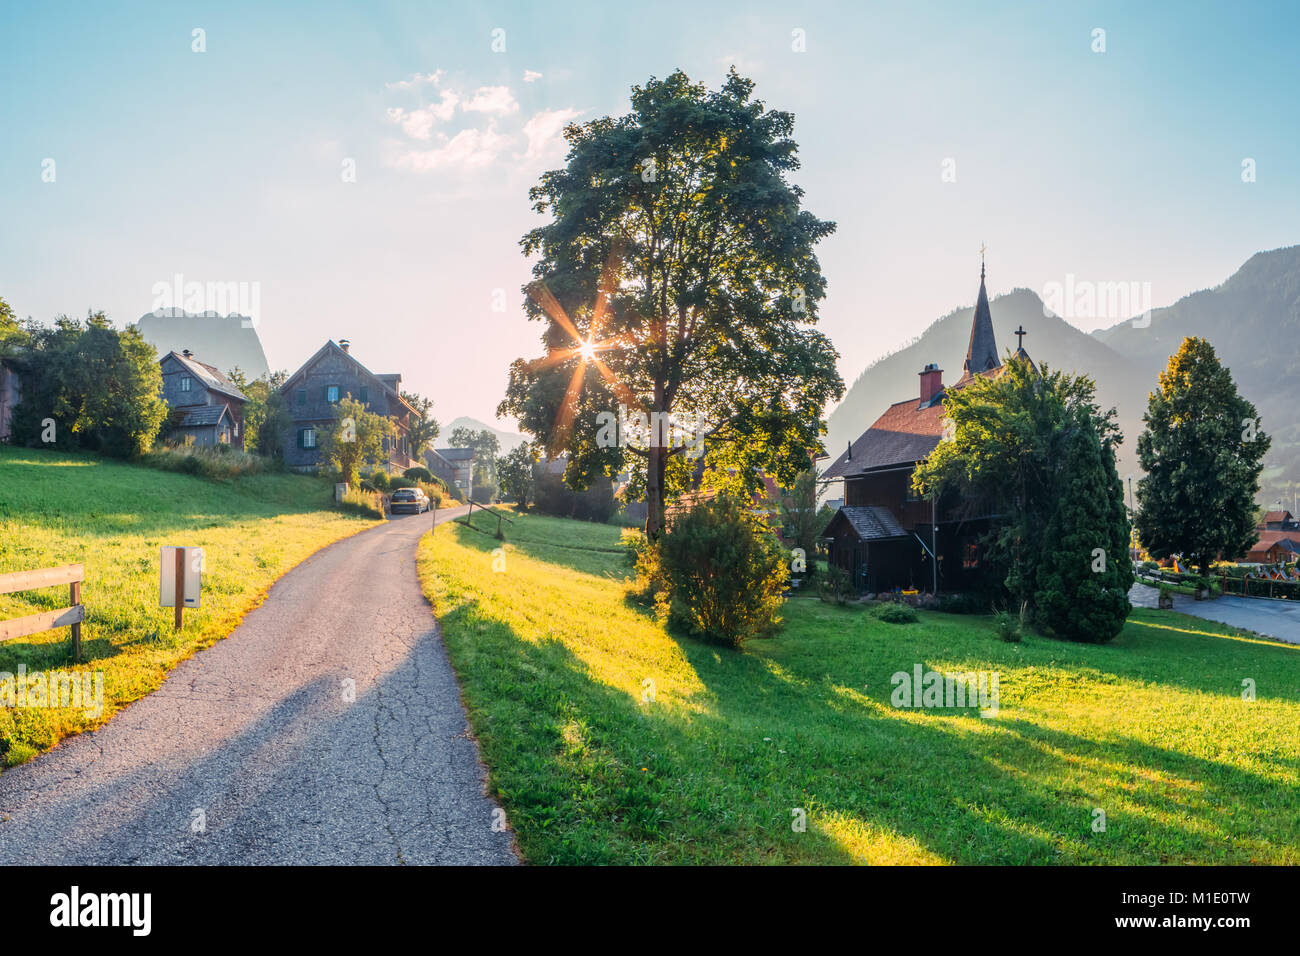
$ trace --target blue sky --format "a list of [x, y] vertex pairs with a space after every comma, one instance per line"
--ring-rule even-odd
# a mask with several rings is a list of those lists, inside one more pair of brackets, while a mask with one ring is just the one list
[[[534, 222], [525, 193], [541, 171], [563, 163], [562, 122], [626, 111], [629, 86], [679, 68], [716, 87], [734, 62], [769, 105], [795, 112], [807, 208], [839, 225], [820, 253], [829, 286], [822, 326], [840, 351], [844, 379], [919, 334], [933, 319], [975, 299], [980, 243], [987, 243], [990, 292], [1077, 280], [1149, 282], [1156, 307], [1221, 281], [1254, 252], [1300, 241], [1300, 3], [1039, 4], [559, 3], [171, 4], [0, 5], [0, 294], [22, 315], [44, 320], [103, 308], [121, 326], [152, 308], [154, 284], [173, 280], [259, 283], [259, 330], [273, 368], [294, 369], [328, 338], [350, 337], [355, 355], [376, 372], [401, 371], [406, 385], [433, 398], [441, 421], [465, 414], [491, 421], [512, 358], [537, 354], [540, 326], [522, 319], [519, 288], [529, 274], [517, 240]], [[1116, 317], [1075, 318], [1086, 329], [1113, 324]], [[1255, 160], [1255, 182], [1242, 182], [1242, 160]], [[205, 53], [193, 52], [195, 28], [204, 30]], [[1094, 29], [1105, 30], [1105, 52], [1094, 52]], [[792, 30], [804, 30], [806, 50], [795, 52]], [[54, 159], [54, 182], [41, 181], [45, 160]], [[493, 51], [493, 30], [504, 30], [505, 51]], [[493, 311], [495, 290], [504, 290], [506, 311]], [[355, 163], [355, 182], [343, 181], [346, 161]]]

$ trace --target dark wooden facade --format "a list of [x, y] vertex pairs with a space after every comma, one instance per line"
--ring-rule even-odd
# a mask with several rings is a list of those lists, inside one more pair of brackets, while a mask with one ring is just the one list
[[383, 448], [387, 456], [386, 471], [398, 472], [424, 462], [414, 459], [408, 431], [415, 411], [400, 396], [400, 375], [375, 375], [349, 354], [345, 339], [340, 345], [330, 340], [281, 386], [293, 421], [293, 429], [285, 444], [285, 459], [288, 466], [297, 470], [314, 470], [323, 464], [320, 448], [322, 436], [337, 420], [337, 403], [344, 397], [350, 397], [366, 406], [368, 410], [391, 421], [395, 429], [394, 437], [384, 439]]

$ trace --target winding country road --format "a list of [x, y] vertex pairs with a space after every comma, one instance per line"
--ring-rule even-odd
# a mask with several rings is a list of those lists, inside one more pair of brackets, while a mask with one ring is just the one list
[[[511, 835], [483, 791], [484, 773], [434, 617], [418, 586], [414, 561], [418, 539], [430, 526], [430, 515], [401, 517], [323, 549], [284, 576], [229, 637], [178, 666], [156, 692], [132, 704], [97, 731], [73, 737], [34, 761], [0, 774], [0, 864], [504, 864], [517, 862]], [[439, 523], [463, 512], [438, 512]]]

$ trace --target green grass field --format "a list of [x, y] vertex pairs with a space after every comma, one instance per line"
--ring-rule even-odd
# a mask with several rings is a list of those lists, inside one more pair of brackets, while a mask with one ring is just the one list
[[[895, 626], [875, 620], [860, 607], [836, 608], [807, 597], [788, 601], [784, 633], [736, 652], [673, 636], [625, 596], [628, 568], [618, 549], [618, 528], [523, 515], [506, 532], [504, 571], [493, 572], [494, 538], [454, 524], [422, 541], [419, 571], [438, 616], [497, 793], [527, 859], [535, 863], [1012, 863], [1021, 864], [1300, 863], [1300, 651], [1171, 612], [1136, 611], [1120, 636], [1108, 646], [1075, 645], [1028, 634], [1018, 645], [998, 641], [989, 618], [923, 613], [919, 623]], [[891, 705], [891, 675], [920, 663], [931, 670], [998, 671], [1001, 709], [992, 720], [965, 711], [900, 709]], [[1242, 700], [1243, 680], [1255, 681], [1257, 700]], [[795, 832], [799, 809], [806, 813], [806, 830]]]
[[[95, 719], [79, 709], [0, 708], [0, 766], [16, 764], [51, 746], [66, 735], [98, 725], [119, 708], [157, 688], [171, 667], [229, 633], [280, 575], [324, 545], [377, 523], [333, 510], [331, 485], [317, 478], [283, 474], [260, 475], [218, 482], [82, 455], [68, 455], [0, 446], [0, 573], [82, 562], [87, 572], [81, 598], [87, 609], [81, 670], [104, 671], [104, 713]], [[205, 548], [202, 608], [186, 611], [183, 631], [173, 631], [172, 610], [159, 608], [159, 548], [168, 544]], [[68, 627], [0, 643], [0, 672], [70, 669]], [[0, 618], [11, 618], [66, 606], [69, 595], [65, 586], [0, 596]]]

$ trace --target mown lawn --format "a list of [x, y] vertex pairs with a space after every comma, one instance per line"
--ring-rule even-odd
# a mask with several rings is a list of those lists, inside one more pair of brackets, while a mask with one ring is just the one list
[[[1031, 635], [1018, 645], [999, 642], [988, 619], [923, 613], [919, 624], [889, 625], [857, 608], [836, 608], [807, 597], [788, 601], [785, 632], [739, 653], [673, 636], [625, 596], [628, 568], [618, 551], [618, 528], [521, 515], [506, 532], [504, 571], [492, 571], [494, 538], [456, 525], [441, 527], [422, 541], [419, 568], [460, 680], [491, 779], [527, 859], [535, 863], [1300, 863], [1300, 650], [1170, 612], [1137, 611], [1113, 644], [1076, 645]], [[972, 710], [904, 710], [891, 705], [891, 675], [919, 664], [938, 671], [998, 671], [1001, 709], [989, 720]], [[1256, 701], [1241, 698], [1246, 679], [1255, 681]], [[795, 832], [796, 809], [806, 812], [806, 831]]]
[[[21, 763], [69, 734], [101, 724], [119, 708], [157, 688], [169, 670], [196, 651], [227, 635], [280, 575], [321, 547], [377, 522], [332, 510], [332, 486], [314, 477], [281, 474], [252, 476], [221, 483], [83, 455], [66, 455], [0, 446], [0, 573], [82, 562], [87, 570], [82, 596], [88, 615], [83, 630], [83, 665], [70, 665], [68, 628], [0, 643], [0, 672], [63, 670], [104, 672], [104, 713], [95, 718], [78, 709], [0, 707], [0, 766]], [[159, 608], [159, 549], [166, 544], [205, 548], [202, 608], [185, 612], [185, 626], [178, 635], [172, 628], [172, 610]], [[0, 619], [67, 606], [69, 590], [64, 586], [0, 597]]]

